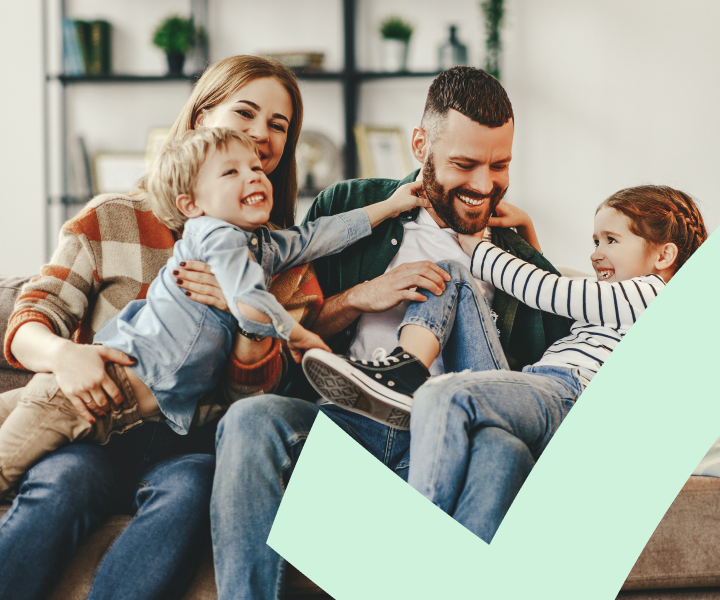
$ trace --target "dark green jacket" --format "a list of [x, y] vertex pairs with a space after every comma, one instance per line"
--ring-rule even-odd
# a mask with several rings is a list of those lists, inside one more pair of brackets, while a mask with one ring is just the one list
[[[403, 221], [416, 219], [417, 211], [410, 215], [387, 220], [375, 227], [371, 235], [357, 242], [340, 253], [315, 260], [314, 265], [320, 286], [327, 298], [384, 274], [402, 243], [404, 231]], [[524, 366], [536, 362], [553, 342], [569, 334], [571, 321], [565, 318], [532, 309], [496, 288], [492, 306], [494, 312], [498, 315], [497, 324], [503, 349], [512, 369], [519, 370]], [[414, 181], [417, 175], [417, 171], [401, 181], [385, 179], [361, 179], [339, 182], [319, 194], [304, 222], [366, 206], [389, 198], [399, 186]], [[559, 274], [549, 261], [512, 230], [492, 228], [492, 242], [502, 249], [545, 270]], [[335, 353], [345, 354], [355, 333], [357, 320], [327, 342]]]

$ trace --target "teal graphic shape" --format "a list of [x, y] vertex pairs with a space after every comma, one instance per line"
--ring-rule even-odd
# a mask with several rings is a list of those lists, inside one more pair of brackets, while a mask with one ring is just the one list
[[690, 474], [720, 433], [720, 400], [717, 388], [720, 317], [717, 313], [720, 288], [716, 274], [720, 255], [720, 237], [713, 235], [666, 287], [624, 338], [570, 413], [535, 466], [490, 545], [477, 538], [411, 488], [321, 414], [316, 421], [293, 474], [267, 543], [337, 600], [469, 598], [575, 600], [614, 600], [642, 549]]

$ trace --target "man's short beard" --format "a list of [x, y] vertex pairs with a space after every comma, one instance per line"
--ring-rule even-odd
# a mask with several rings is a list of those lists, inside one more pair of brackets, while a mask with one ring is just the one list
[[[448, 191], [437, 181], [432, 151], [428, 157], [423, 167], [423, 187], [427, 198], [436, 214], [448, 227], [461, 234], [473, 234], [485, 229], [492, 213], [504, 196], [507, 190], [495, 186], [489, 195], [482, 195], [461, 186]], [[455, 196], [458, 193], [474, 199], [485, 198], [489, 199], [486, 209], [479, 213], [461, 217], [455, 206]]]

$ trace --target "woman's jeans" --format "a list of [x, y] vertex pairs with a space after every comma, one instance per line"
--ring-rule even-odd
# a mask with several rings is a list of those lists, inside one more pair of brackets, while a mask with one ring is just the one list
[[432, 331], [440, 342], [446, 371], [457, 371], [431, 379], [414, 394], [411, 416], [411, 457], [408, 482], [430, 500], [485, 541], [490, 542], [528, 472], [514, 469], [507, 473], [518, 479], [513, 492], [492, 502], [477, 502], [477, 498], [486, 496], [487, 490], [468, 480], [468, 473], [487, 470], [486, 482], [494, 474], [502, 473], [501, 457], [478, 446], [478, 440], [502, 430], [527, 449], [533, 460], [537, 460], [583, 389], [573, 368], [528, 365], [521, 373], [509, 370], [489, 308], [468, 269], [452, 260], [437, 263], [452, 276], [440, 297], [424, 291], [428, 301], [411, 303], [399, 328], [409, 324], [420, 325]]
[[146, 424], [117, 438], [106, 447], [87, 444], [74, 444], [52, 453], [32, 468], [23, 479], [11, 508], [0, 519], [0, 597], [21, 600], [47, 598], [80, 543], [111, 515], [121, 511], [133, 515], [133, 519], [109, 548], [95, 574], [88, 599], [178, 599], [192, 580], [209, 527], [208, 510], [215, 461], [212, 452], [212, 430], [179, 437], [162, 422]]

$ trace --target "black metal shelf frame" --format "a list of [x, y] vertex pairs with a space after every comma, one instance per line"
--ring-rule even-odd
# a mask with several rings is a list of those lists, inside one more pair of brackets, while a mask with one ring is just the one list
[[[354, 134], [354, 128], [357, 121], [358, 101], [360, 87], [364, 81], [385, 79], [428, 78], [437, 76], [437, 71], [416, 72], [406, 71], [397, 72], [365, 71], [358, 70], [356, 64], [356, 16], [357, 0], [343, 0], [344, 60], [343, 70], [339, 71], [325, 71], [292, 69], [297, 78], [302, 81], [335, 81], [342, 84], [344, 105], [344, 130], [345, 144], [344, 151], [345, 179], [357, 178], [358, 167], [357, 152]], [[64, 148], [66, 139], [66, 105], [65, 90], [66, 86], [87, 84], [158, 83], [195, 83], [201, 74], [176, 76], [121, 74], [97, 75], [80, 75], [46, 74], [46, 81], [58, 81], [61, 85], [60, 108], [62, 119], [60, 134]], [[68, 198], [67, 193], [67, 164], [64, 154], [61, 160], [62, 180], [62, 195], [51, 199], [48, 193], [48, 205], [58, 203], [66, 206], [83, 203], [84, 199]], [[61, 13], [65, 15], [65, 1], [61, 0]]]

